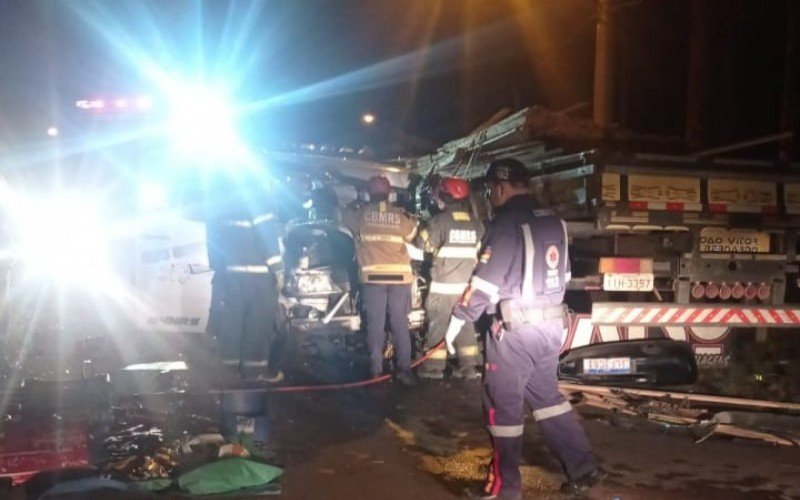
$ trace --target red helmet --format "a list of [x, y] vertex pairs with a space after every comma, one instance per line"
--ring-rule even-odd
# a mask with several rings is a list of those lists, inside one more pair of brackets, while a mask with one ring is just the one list
[[438, 183], [434, 191], [435, 197], [440, 197], [443, 195], [447, 195], [453, 200], [461, 200], [466, 199], [469, 195], [470, 190], [468, 182], [465, 179], [449, 177], [447, 178], [442, 178]]
[[386, 177], [382, 176], [374, 176], [369, 179], [368, 191], [371, 196], [380, 195], [388, 196], [391, 190], [391, 186], [389, 181]]

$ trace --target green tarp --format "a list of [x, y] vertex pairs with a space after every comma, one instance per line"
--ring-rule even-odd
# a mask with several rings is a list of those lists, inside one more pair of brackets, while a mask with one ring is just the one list
[[178, 484], [181, 490], [194, 495], [222, 494], [235, 492], [240, 490], [251, 489], [266, 485], [282, 475], [283, 469], [270, 465], [239, 457], [234, 457], [216, 461], [202, 466], [178, 477]]

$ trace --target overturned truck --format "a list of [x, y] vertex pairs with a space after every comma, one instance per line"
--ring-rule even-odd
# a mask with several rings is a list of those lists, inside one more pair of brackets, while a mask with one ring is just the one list
[[[531, 107], [484, 127], [466, 137], [449, 142], [434, 153], [409, 162], [421, 177], [458, 176], [470, 179], [477, 188], [490, 160], [511, 155], [530, 168], [532, 193], [542, 206], [551, 207], [568, 222], [573, 274], [566, 300], [573, 311], [564, 350], [600, 342], [666, 337], [691, 343], [700, 365], [723, 364], [731, 332], [747, 329], [763, 340], [772, 329], [798, 328], [800, 315], [797, 250], [800, 221], [800, 167], [759, 161], [676, 155], [631, 153], [633, 138], [611, 141], [586, 120], [567, 130], [568, 118]], [[487, 210], [485, 201], [474, 196], [473, 207], [478, 213]], [[551, 135], [570, 136], [566, 141], [549, 141]], [[552, 148], [549, 144], [572, 144], [563, 149]]]

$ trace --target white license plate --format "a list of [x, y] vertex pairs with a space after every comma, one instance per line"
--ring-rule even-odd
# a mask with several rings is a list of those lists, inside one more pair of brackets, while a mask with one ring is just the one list
[[651, 273], [605, 273], [603, 280], [603, 289], [607, 291], [653, 291], [654, 275]]
[[628, 357], [619, 357], [617, 358], [587, 358], [583, 360], [583, 373], [588, 374], [604, 375], [613, 374], [631, 374], [631, 359]]

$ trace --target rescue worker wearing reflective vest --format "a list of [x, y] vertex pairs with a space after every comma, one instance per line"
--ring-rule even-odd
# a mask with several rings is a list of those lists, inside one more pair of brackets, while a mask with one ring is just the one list
[[[453, 178], [442, 178], [435, 184], [432, 194], [440, 212], [433, 216], [419, 233], [418, 244], [425, 252], [432, 254], [431, 281], [426, 302], [428, 325], [425, 350], [430, 351], [443, 340], [454, 305], [463, 294], [477, 262], [478, 247], [483, 236], [483, 225], [470, 214], [466, 202], [469, 196], [469, 183], [463, 179]], [[461, 378], [474, 379], [480, 376], [476, 368], [479, 363], [479, 350], [473, 322], [466, 322], [455, 342], [455, 348], [459, 363], [459, 371], [453, 374]], [[443, 348], [434, 351], [417, 373], [421, 378], [443, 378], [448, 352]]]
[[284, 377], [278, 366], [271, 366], [267, 360], [280, 358], [271, 350], [278, 334], [278, 283], [282, 280], [283, 266], [279, 242], [280, 228], [268, 202], [268, 192], [259, 192], [245, 196], [245, 192], [252, 193], [252, 184], [217, 178], [210, 200], [214, 207], [206, 222], [209, 263], [214, 272], [212, 284], [212, 297], [210, 325], [213, 334], [218, 338], [223, 366], [235, 370], [245, 379], [265, 379], [274, 383]]
[[387, 312], [392, 342], [394, 346], [398, 371], [395, 378], [404, 385], [414, 385], [415, 378], [411, 370], [411, 341], [408, 320], [411, 304], [411, 286], [413, 275], [406, 243], [412, 241], [416, 234], [416, 221], [401, 208], [392, 205], [387, 201], [392, 187], [384, 176], [374, 176], [369, 181], [370, 202], [343, 215], [343, 222], [354, 238], [362, 292], [363, 316], [366, 322], [367, 340], [370, 353], [370, 368], [373, 376], [380, 376], [383, 370], [383, 358]]
[[524, 402], [530, 407], [546, 443], [562, 465], [569, 480], [562, 485], [562, 493], [577, 493], [592, 486], [605, 475], [592, 454], [588, 440], [570, 405], [558, 391], [557, 367], [566, 317], [565, 307], [562, 303], [570, 273], [566, 224], [549, 210], [537, 210], [528, 189], [528, 174], [523, 164], [513, 158], [491, 162], [486, 175], [490, 201], [496, 211], [484, 239], [477, 266], [466, 291], [454, 310], [445, 338], [449, 350], [464, 322], [475, 322], [484, 312], [493, 315], [491, 328], [486, 337], [486, 370], [484, 378], [484, 404], [485, 420], [492, 440], [493, 452], [486, 488], [480, 493], [466, 492], [473, 498], [517, 499], [521, 497], [521, 481], [519, 465], [523, 442]]

